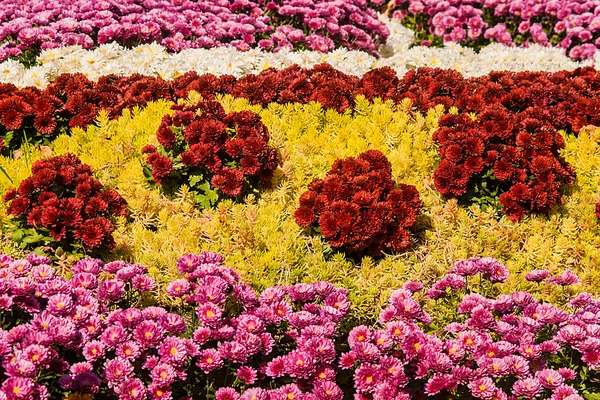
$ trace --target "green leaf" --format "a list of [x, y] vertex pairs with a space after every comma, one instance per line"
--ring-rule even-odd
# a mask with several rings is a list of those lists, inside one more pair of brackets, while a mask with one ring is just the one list
[[24, 234], [24, 231], [21, 229], [16, 229], [11, 236], [11, 240], [16, 242], [20, 242], [23, 238]]
[[196, 202], [201, 208], [206, 209], [211, 207], [210, 201], [209, 200], [206, 196], [196, 193], [195, 198]]
[[189, 183], [190, 187], [194, 187], [195, 186], [199, 183], [203, 181], [204, 178], [203, 175], [199, 174], [198, 175], [194, 175], [189, 178]]
[[23, 243], [30, 244], [36, 243], [41, 241], [44, 237], [42, 235], [36, 234], [37, 235], [28, 236], [23, 238]]
[[583, 394], [583, 397], [587, 400], [600, 400], [600, 392], [595, 392], [597, 393], [589, 393]]

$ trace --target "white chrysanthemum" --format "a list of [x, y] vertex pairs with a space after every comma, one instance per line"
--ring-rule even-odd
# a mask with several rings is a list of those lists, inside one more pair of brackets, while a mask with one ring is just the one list
[[55, 48], [57, 49], [48, 49], [41, 52], [37, 59], [37, 63], [41, 65], [48, 64], [52, 64], [56, 62], [61, 59], [64, 55], [64, 51], [63, 53], [60, 48]]
[[79, 63], [82, 69], [89, 69], [87, 68], [95, 69], [99, 68], [111, 57], [103, 55], [101, 52], [93, 51], [86, 51], [81, 57]]
[[17, 61], [8, 59], [0, 64], [0, 81], [9, 83], [17, 81], [18, 79], [22, 77], [24, 72], [25, 72], [25, 68], [22, 64]]
[[35, 66], [25, 71], [17, 86], [24, 87], [29, 86], [33, 86], [41, 89], [46, 87], [49, 83], [47, 76], [47, 70], [42, 66]]
[[380, 14], [379, 20], [385, 23], [390, 32], [390, 34], [385, 44], [390, 47], [394, 53], [408, 50], [415, 42], [414, 32], [408, 28], [403, 26], [399, 20], [395, 19], [389, 19], [387, 16]]
[[174, 78], [175, 74], [179, 73], [179, 71], [167, 63], [162, 63], [155, 66], [154, 65], [153, 71], [153, 75], [165, 80], [170, 80]]
[[303, 50], [299, 52], [288, 53], [288, 58], [290, 65], [296, 64], [304, 68], [310, 68], [315, 65], [321, 62], [322, 55], [323, 54], [307, 50]]
[[134, 51], [152, 56], [159, 57], [163, 57], [167, 55], [168, 54], [165, 48], [158, 43], [152, 43], [148, 44], [145, 44], [138, 46], [134, 49]]
[[170, 56], [164, 60], [175, 64], [188, 71], [194, 70], [195, 71], [202, 71], [206, 69], [208, 64], [213, 63], [213, 57], [210, 50], [204, 49], [187, 49], [176, 55]]
[[126, 51], [126, 49], [118, 44], [119, 43], [112, 42], [103, 44], [97, 47], [94, 51], [104, 58], [114, 58], [118, 57]]

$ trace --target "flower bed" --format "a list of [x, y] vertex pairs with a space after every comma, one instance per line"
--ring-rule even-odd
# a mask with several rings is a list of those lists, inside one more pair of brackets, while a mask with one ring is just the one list
[[[599, 339], [597, 311], [599, 300], [584, 292], [569, 301], [570, 313], [550, 303], [541, 302], [526, 291], [494, 296], [495, 287], [482, 285], [483, 296], [467, 288], [468, 279], [478, 274], [492, 284], [506, 280], [509, 271], [492, 257], [462, 260], [427, 292], [427, 297], [444, 299], [428, 302], [420, 293], [424, 285], [413, 281], [392, 293], [387, 307], [381, 312], [378, 326], [343, 326], [349, 307], [346, 291], [327, 282], [270, 287], [257, 295], [234, 271], [222, 265], [223, 258], [216, 253], [186, 254], [176, 264], [181, 277], [167, 284], [167, 295], [184, 300], [174, 313], [162, 307], [138, 305], [141, 300], [149, 301], [154, 285], [143, 266], [114, 261], [106, 264], [97, 259], [82, 259], [73, 266], [71, 280], [58, 275], [49, 258], [32, 255], [20, 261], [6, 255], [0, 255], [0, 324], [0, 368], [7, 377], [0, 387], [0, 394], [8, 399], [54, 398], [71, 393], [123, 399], [204, 398], [214, 395], [217, 399], [296, 398], [340, 400], [354, 389], [359, 399], [381, 399], [443, 394], [449, 398], [508, 398], [509, 394], [531, 398], [543, 395], [574, 400], [597, 391], [585, 383], [597, 378], [598, 352], [593, 343]], [[546, 281], [567, 286], [578, 282], [576, 277], [568, 272]], [[443, 320], [435, 321], [422, 307], [441, 307], [450, 312]], [[353, 371], [354, 385], [341, 383], [338, 378], [346, 369]], [[534, 271], [536, 277], [549, 274], [545, 271]], [[58, 385], [47, 384], [57, 379]]]
[[323, 235], [329, 245], [347, 250], [351, 254], [368, 254], [377, 258], [385, 250], [400, 252], [411, 246], [411, 229], [414, 229], [422, 203], [414, 186], [401, 184], [396, 187], [391, 176], [391, 164], [380, 151], [370, 150], [359, 155], [357, 159], [351, 158], [335, 161], [331, 169], [323, 180], [319, 179], [310, 183], [309, 189], [300, 196], [298, 209], [294, 213], [294, 218], [301, 227], [317, 230]]
[[114, 43], [104, 44], [94, 49], [84, 49], [80, 46], [71, 46], [43, 51], [35, 60], [35, 66], [27, 68], [21, 63], [11, 59], [0, 63], [0, 82], [12, 83], [20, 87], [33, 86], [43, 89], [60, 74], [79, 72], [94, 81], [105, 75], [129, 76], [135, 74], [158, 76], [170, 80], [193, 70], [199, 74], [210, 73], [217, 75], [233, 75], [239, 78], [249, 73], [256, 74], [269, 67], [281, 69], [297, 64], [305, 68], [310, 68], [319, 63], [326, 62], [345, 73], [360, 76], [372, 69], [388, 66], [394, 69], [399, 76], [416, 67], [432, 67], [456, 69], [467, 77], [486, 75], [493, 70], [522, 71], [549, 71], [572, 70], [578, 67], [593, 65], [593, 60], [573, 61], [556, 48], [533, 45], [527, 48], [505, 46], [495, 43], [484, 47], [477, 52], [454, 43], [448, 43], [442, 48], [418, 46], [411, 47], [414, 41], [414, 33], [393, 20], [381, 17], [391, 32], [385, 48], [386, 57], [377, 58], [362, 51], [348, 50], [341, 48], [329, 53], [311, 51], [291, 52], [285, 51], [273, 52], [257, 49], [242, 51], [227, 46], [209, 49], [185, 49], [177, 53], [169, 53], [157, 43], [126, 48]]
[[[28, 1], [20, 7], [12, 0], [0, 4], [0, 56], [14, 58], [0, 64], [0, 174], [0, 228], [0, 400], [201, 399], [234, 400], [306, 399], [310, 400], [475, 399], [592, 400], [599, 396], [598, 301], [591, 293], [600, 283], [600, 147], [598, 73], [588, 59], [577, 63], [542, 44], [519, 50], [490, 44], [476, 53], [457, 44], [438, 50], [411, 46], [414, 34], [420, 40], [430, 24], [414, 1], [404, 24], [416, 15], [416, 34], [376, 14], [370, 7], [384, 7], [383, 1], [196, 1], [111, 0], [94, 4]], [[584, 40], [571, 26], [588, 18], [578, 7], [571, 15], [555, 15], [568, 23], [569, 39]], [[487, 72], [492, 64], [527, 70], [527, 57], [541, 57], [528, 66], [561, 72]], [[438, 2], [439, 13], [478, 13], [470, 5]], [[516, 4], [484, 3], [499, 12], [518, 13]], [[416, 67], [436, 63], [458, 69], [470, 62], [465, 72]], [[505, 41], [501, 27], [488, 28], [487, 35]], [[530, 34], [553, 19], [533, 20]], [[392, 31], [387, 47], [375, 46]], [[552, 4], [529, 7], [542, 13]]]
[[277, 167], [278, 161], [277, 151], [273, 147], [269, 147], [269, 133], [257, 114], [247, 111], [226, 114], [220, 103], [213, 101], [205, 101], [192, 106], [181, 107], [175, 106], [173, 115], [166, 115], [161, 122], [157, 134], [157, 139], [161, 146], [160, 150], [151, 145], [144, 147], [141, 152], [148, 154], [146, 161], [154, 183], [177, 190], [183, 184], [188, 185], [194, 191], [196, 202], [205, 208], [210, 208], [224, 198], [241, 199], [243, 195], [257, 191], [259, 186], [270, 187], [274, 171]]
[[105, 189], [102, 184], [93, 177], [90, 167], [84, 164], [73, 154], [35, 161], [32, 166], [32, 176], [22, 181], [18, 188], [6, 192], [3, 198], [3, 202], [10, 202], [6, 214], [16, 217], [12, 238], [24, 248], [28, 246], [47, 247], [56, 250], [60, 247], [62, 251], [76, 252], [80, 249], [94, 253], [103, 250], [112, 250], [115, 245], [112, 235], [114, 228], [110, 218], [116, 216], [125, 216], [127, 212], [127, 204], [115, 189]]

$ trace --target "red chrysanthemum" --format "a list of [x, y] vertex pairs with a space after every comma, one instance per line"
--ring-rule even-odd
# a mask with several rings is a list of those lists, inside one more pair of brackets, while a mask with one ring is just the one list
[[[167, 150], [168, 158], [157, 151], [149, 153], [145, 162], [151, 166], [154, 181], [159, 184], [179, 180], [195, 190], [199, 190], [203, 183], [209, 183], [213, 188], [220, 189], [220, 194], [229, 197], [238, 197], [248, 188], [259, 184], [268, 187], [278, 162], [277, 151], [268, 145], [269, 133], [259, 114], [246, 110], [226, 114], [221, 103], [214, 101], [204, 101], [192, 106], [180, 104], [171, 107], [175, 112], [164, 117], [157, 134], [160, 144]], [[173, 147], [173, 129], [183, 132], [183, 141], [180, 145]], [[180, 162], [177, 174], [170, 175], [174, 162]], [[181, 84], [185, 85], [187, 80], [193, 78], [191, 73]], [[203, 180], [198, 182], [198, 177]]]
[[34, 120], [34, 128], [42, 134], [47, 135], [51, 135], [55, 130], [57, 126], [57, 123], [54, 117], [46, 114], [47, 115], [38, 115]]
[[18, 224], [39, 229], [46, 229], [48, 234], [57, 242], [62, 241], [67, 238], [79, 240], [87, 250], [110, 249], [115, 245], [111, 235], [114, 229], [109, 219], [114, 215], [126, 215], [126, 201], [113, 189], [104, 189], [103, 185], [93, 177], [90, 167], [81, 163], [77, 157], [71, 154], [61, 156], [38, 160], [32, 166], [32, 176], [22, 181], [18, 189], [14, 189], [5, 194], [4, 199], [9, 202], [8, 213], [17, 217]]
[[151, 167], [152, 165], [152, 174], [154, 179], [158, 184], [162, 184], [168, 178], [171, 173], [173, 168], [173, 164], [171, 160], [167, 157], [158, 154], [156, 153], [151, 154], [156, 156], [152, 162]]
[[295, 220], [301, 227], [318, 226], [321, 233], [331, 246], [344, 249], [352, 253], [366, 253], [378, 257], [385, 248], [399, 253], [410, 245], [410, 230], [416, 223], [417, 215], [423, 204], [415, 187], [410, 185], [400, 184], [395, 188], [391, 176], [391, 164], [381, 152], [374, 150], [369, 150], [358, 157], [335, 161], [330, 171], [323, 180], [316, 180], [309, 185], [309, 190], [300, 196], [300, 205], [294, 213]]

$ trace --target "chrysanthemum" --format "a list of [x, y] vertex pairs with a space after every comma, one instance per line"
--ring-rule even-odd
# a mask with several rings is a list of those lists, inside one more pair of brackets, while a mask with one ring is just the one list
[[427, 338], [421, 331], [415, 331], [408, 334], [405, 338], [402, 344], [402, 350], [408, 359], [411, 359], [419, 355], [424, 353], [427, 343]]
[[529, 373], [530, 369], [529, 362], [524, 358], [520, 356], [516, 355], [512, 355], [504, 358], [507, 363], [509, 367], [511, 374], [515, 375], [521, 378], [526, 377]]
[[540, 269], [542, 270], [534, 270], [529, 272], [526, 276], [526, 280], [533, 282], [540, 282], [547, 278], [549, 274], [549, 271], [545, 269]]
[[158, 353], [162, 360], [165, 362], [175, 366], [181, 366], [185, 361], [188, 355], [184, 340], [178, 337], [168, 337], [158, 346]]
[[186, 254], [179, 259], [176, 265], [179, 273], [182, 274], [188, 273], [193, 271], [201, 264], [201, 260], [199, 260], [198, 255], [190, 254]]
[[143, 318], [148, 319], [150, 319], [156, 321], [160, 320], [163, 316], [167, 314], [167, 312], [164, 308], [160, 307], [152, 306], [148, 306], [150, 307], [147, 307], [142, 310], [142, 314]]
[[10, 395], [12, 399], [26, 399], [30, 398], [34, 388], [34, 383], [32, 379], [25, 378], [18, 376], [9, 376], [2, 384], [2, 389], [1, 391]]
[[558, 371], [546, 368], [537, 372], [535, 376], [539, 381], [542, 386], [548, 389], [552, 390], [557, 388], [564, 383], [564, 379]]
[[141, 353], [140, 349], [136, 342], [132, 341], [128, 341], [117, 345], [116, 352], [117, 356], [128, 360], [133, 361], [139, 357]]
[[8, 376], [18, 376], [30, 378], [35, 378], [38, 371], [35, 365], [31, 362], [25, 359], [15, 357], [6, 361], [3, 365], [5, 369], [4, 373]]
[[362, 325], [353, 328], [350, 332], [348, 338], [348, 343], [352, 349], [357, 343], [366, 343], [370, 341], [372, 336], [372, 333], [369, 327]]
[[532, 378], [525, 378], [519, 380], [514, 383], [512, 390], [512, 394], [516, 396], [522, 396], [527, 399], [532, 399], [536, 397], [543, 389], [538, 379]]
[[573, 369], [564, 367], [558, 369], [559, 374], [562, 376], [565, 381], [575, 380], [573, 379], [575, 379], [577, 375], [575, 371]]
[[90, 371], [83, 371], [73, 376], [72, 386], [73, 390], [79, 393], [86, 394], [93, 394], [98, 392], [100, 388], [101, 383], [101, 379], [95, 374]]
[[171, 364], [160, 362], [151, 370], [150, 375], [153, 384], [162, 387], [168, 387], [175, 382], [177, 375], [175, 368]]
[[431, 376], [425, 385], [425, 393], [429, 396], [434, 396], [442, 391], [447, 389], [454, 384], [452, 377], [445, 374], [437, 373]]
[[233, 388], [229, 387], [222, 387], [217, 390], [215, 394], [216, 398], [216, 400], [236, 400], [240, 398], [240, 396], [238, 392]]
[[75, 274], [71, 280], [72, 287], [82, 287], [89, 290], [93, 290], [97, 287], [98, 283], [97, 277], [93, 274], [84, 272], [77, 274]]
[[286, 369], [286, 358], [282, 356], [279, 356], [268, 362], [265, 370], [265, 374], [270, 377], [275, 378], [281, 377], [285, 375]]
[[260, 334], [264, 329], [264, 322], [257, 316], [248, 314], [244, 314], [237, 318], [237, 328], [238, 332], [242, 331], [254, 334]]
[[168, 334], [172, 334], [174, 335], [178, 334], [182, 334], [186, 332], [186, 326], [185, 322], [181, 316], [177, 314], [169, 313], [164, 315], [159, 319], [162, 330], [163, 328]]
[[105, 380], [106, 378], [111, 386], [118, 386], [126, 379], [132, 376], [133, 372], [133, 367], [128, 361], [121, 358], [107, 360], [104, 364], [104, 368], [103, 368]]
[[215, 304], [208, 302], [210, 303], [199, 304], [196, 313], [198, 318], [202, 323], [208, 326], [214, 327], [218, 326], [221, 322], [221, 318], [222, 312], [221, 308]]
[[172, 393], [169, 387], [163, 387], [152, 384], [148, 386], [147, 391], [150, 397], [150, 400], [173, 400]]
[[241, 363], [245, 363], [248, 357], [248, 352], [245, 346], [235, 340], [230, 342], [219, 342], [218, 347], [219, 353], [223, 359], [228, 359], [234, 362]]
[[373, 362], [377, 360], [380, 356], [380, 352], [377, 346], [371, 343], [359, 342], [355, 344], [355, 345], [352, 351], [356, 356], [357, 359], [364, 362]]
[[129, 378], [122, 383], [119, 388], [119, 400], [141, 400], [146, 399], [147, 392], [145, 386], [141, 380], [137, 378]]
[[375, 389], [381, 378], [381, 374], [379, 369], [377, 366], [368, 364], [361, 364], [356, 370], [354, 374], [354, 385], [356, 389], [360, 392], [365, 393], [372, 393]]
[[167, 285], [166, 290], [168, 295], [172, 297], [181, 297], [187, 295], [190, 291], [191, 287], [187, 279], [177, 279], [172, 281]]
[[123, 326], [119, 325], [111, 325], [103, 332], [101, 337], [103, 344], [112, 349], [116, 348], [118, 344], [128, 340], [129, 334]]
[[146, 275], [137, 275], [132, 278], [131, 282], [133, 288], [142, 292], [150, 292], [156, 288], [156, 284], [151, 278]]
[[319, 381], [314, 385], [313, 392], [317, 397], [318, 399], [327, 400], [341, 400], [343, 397], [343, 393], [339, 386], [333, 382], [329, 381]]
[[477, 398], [488, 400], [492, 398], [497, 389], [498, 389], [491, 378], [487, 377], [482, 377], [475, 380], [468, 384], [470, 390], [472, 395]]
[[194, 332], [192, 336], [193, 340], [196, 341], [197, 344], [201, 346], [207, 342], [211, 336], [211, 332], [210, 328], [199, 326]]
[[[328, 363], [333, 362], [336, 356], [336, 352], [334, 344], [332, 340], [327, 338], [319, 337], [315, 337], [308, 340], [303, 347], [305, 348], [316, 361], [324, 362]], [[376, 358], [379, 354], [377, 350]]]
[[299, 283], [294, 285], [290, 287], [288, 292], [292, 301], [308, 302], [314, 300], [316, 293], [315, 289], [312, 285], [303, 283]]
[[566, 385], [562, 385], [554, 390], [551, 397], [551, 400], [563, 400], [570, 396], [578, 394], [577, 390], [570, 386]]
[[24, 349], [22, 357], [24, 358], [32, 363], [37, 366], [44, 363], [49, 360], [50, 356], [50, 348], [37, 344], [31, 344]]
[[133, 329], [142, 321], [143, 317], [142, 313], [139, 309], [133, 308], [129, 308], [121, 311], [118, 315], [117, 319], [120, 324], [129, 329]]
[[294, 400], [301, 399], [304, 395], [302, 391], [298, 386], [298, 385], [291, 383], [293, 384], [288, 384], [284, 385], [278, 389], [278, 394], [281, 394], [283, 399], [290, 400]]
[[311, 357], [309, 353], [304, 351], [295, 350], [289, 353], [285, 356], [285, 361], [286, 373], [293, 377], [304, 378], [309, 378], [315, 371], [315, 360]]
[[496, 378], [504, 376], [508, 374], [510, 370], [509, 366], [505, 360], [501, 358], [492, 358], [485, 361], [484, 366], [487, 373], [491, 376]]
[[47, 310], [54, 315], [58, 316], [65, 315], [71, 312], [74, 306], [73, 300], [70, 295], [64, 294], [57, 294], [52, 296], [48, 299]]
[[236, 372], [236, 376], [245, 384], [247, 385], [251, 385], [256, 381], [257, 377], [257, 372], [254, 368], [247, 366], [243, 366], [239, 368], [238, 368]]
[[157, 323], [153, 321], [146, 320], [141, 322], [134, 330], [134, 337], [137, 342], [144, 348], [149, 348], [158, 345], [162, 339], [163, 335], [163, 331]]

